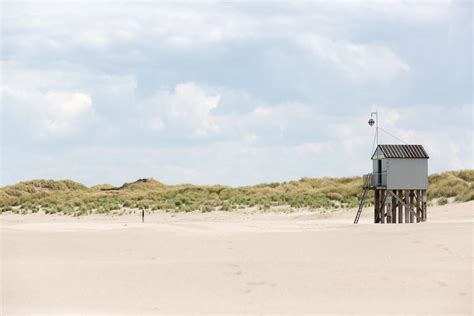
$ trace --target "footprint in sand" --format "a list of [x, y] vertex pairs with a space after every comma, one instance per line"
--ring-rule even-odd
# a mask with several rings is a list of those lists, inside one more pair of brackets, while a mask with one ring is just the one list
[[437, 244], [436, 246], [441, 249], [450, 254], [452, 254], [452, 253], [451, 249], [447, 246], [443, 244]]
[[448, 286], [448, 284], [442, 281], [436, 281], [439, 286], [446, 287]]
[[235, 276], [239, 276], [242, 275], [243, 271], [241, 269], [240, 265], [236, 264], [223, 264], [223, 266], [224, 266], [232, 270], [234, 270], [226, 274], [230, 274]]

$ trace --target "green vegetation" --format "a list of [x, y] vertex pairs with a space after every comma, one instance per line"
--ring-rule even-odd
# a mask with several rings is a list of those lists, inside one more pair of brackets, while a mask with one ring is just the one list
[[447, 198], [454, 197], [457, 202], [465, 202], [474, 200], [474, 190], [473, 186], [474, 180], [474, 170], [464, 170], [460, 171], [452, 171], [439, 174], [434, 174], [429, 177], [429, 181], [428, 196], [429, 200], [436, 198]]
[[448, 199], [445, 197], [443, 197], [438, 200], [438, 205], [444, 205], [448, 204]]
[[[59, 213], [77, 216], [95, 213], [109, 213], [126, 209], [135, 209], [152, 211], [183, 212], [197, 211], [208, 212], [215, 210], [230, 211], [247, 207], [255, 207], [263, 211], [280, 206], [285, 210], [298, 208], [319, 209], [352, 208], [356, 206], [362, 185], [362, 177], [350, 178], [326, 178], [318, 179], [304, 178], [300, 180], [280, 183], [271, 183], [234, 188], [225, 186], [165, 185], [153, 179], [143, 179], [117, 187], [109, 185], [101, 185], [90, 187], [68, 180], [34, 180], [0, 188], [0, 210], [18, 213], [25, 213], [43, 211], [48, 214]], [[445, 198], [454, 197], [456, 201], [469, 201], [474, 199], [474, 170], [464, 170], [431, 175], [429, 181], [428, 199]]]

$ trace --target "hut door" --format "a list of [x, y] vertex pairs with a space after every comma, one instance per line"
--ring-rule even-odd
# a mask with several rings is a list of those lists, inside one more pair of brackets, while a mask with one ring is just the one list
[[378, 177], [377, 182], [379, 185], [382, 185], [382, 160], [380, 159], [378, 160], [377, 161], [377, 170], [378, 172], [377, 179]]

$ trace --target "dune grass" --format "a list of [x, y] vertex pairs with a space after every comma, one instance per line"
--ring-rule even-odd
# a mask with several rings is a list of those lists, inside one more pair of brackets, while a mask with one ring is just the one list
[[[350, 178], [323, 178], [319, 179], [305, 178], [300, 180], [280, 183], [268, 183], [234, 188], [220, 185], [208, 186], [182, 185], [169, 186], [153, 179], [142, 179], [116, 187], [109, 185], [101, 185], [88, 187], [70, 180], [32, 180], [0, 188], [0, 208], [2, 212], [9, 211], [24, 213], [43, 211], [48, 214], [59, 213], [78, 216], [95, 213], [110, 213], [118, 210], [141, 209], [152, 211], [185, 212], [196, 211], [207, 212], [215, 210], [231, 211], [240, 208], [255, 207], [265, 211], [277, 206], [286, 206], [290, 209], [305, 208], [309, 210], [347, 208], [356, 207], [362, 186], [362, 177]], [[474, 199], [474, 170], [463, 170], [430, 175], [429, 182], [428, 199], [453, 198], [457, 201], [469, 201]], [[368, 204], [372, 200], [369, 195]]]

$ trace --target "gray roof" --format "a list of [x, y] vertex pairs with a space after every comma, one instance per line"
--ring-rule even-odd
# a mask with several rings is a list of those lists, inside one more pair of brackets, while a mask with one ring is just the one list
[[385, 157], [386, 158], [415, 158], [428, 159], [429, 157], [422, 145], [378, 145], [378, 146], [374, 153], [372, 157], [373, 158], [379, 147]]

